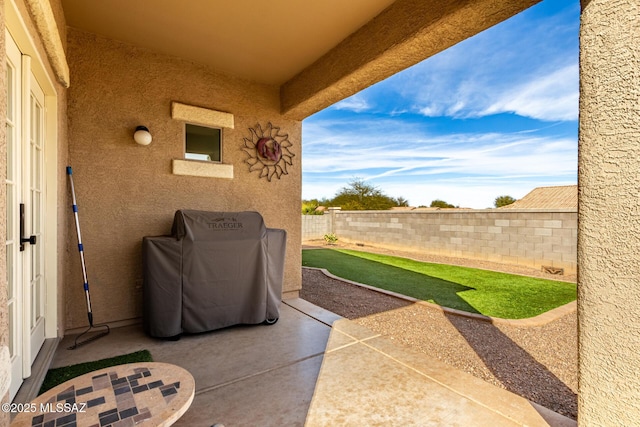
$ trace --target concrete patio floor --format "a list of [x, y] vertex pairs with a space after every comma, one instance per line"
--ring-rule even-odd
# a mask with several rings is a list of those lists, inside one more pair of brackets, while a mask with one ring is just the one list
[[226, 427], [243, 426], [467, 426], [576, 426], [575, 422], [527, 400], [388, 340], [359, 325], [300, 299], [292, 299], [282, 303], [280, 320], [274, 325], [239, 326], [197, 335], [184, 336], [178, 341], [156, 340], [145, 335], [140, 325], [112, 329], [108, 336], [74, 350], [66, 350], [73, 342], [73, 336], [66, 336], [59, 345], [51, 367], [58, 367], [148, 349], [155, 361], [176, 364], [190, 371], [196, 380], [196, 393], [192, 406], [175, 426], [211, 426], [218, 423]]

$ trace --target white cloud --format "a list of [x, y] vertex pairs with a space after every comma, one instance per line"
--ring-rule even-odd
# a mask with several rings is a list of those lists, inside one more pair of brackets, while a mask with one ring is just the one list
[[436, 117], [443, 116], [444, 114], [444, 108], [443, 106], [439, 106], [432, 103], [431, 105], [418, 108], [418, 112], [423, 115], [427, 117]]
[[[427, 117], [474, 118], [503, 113], [510, 113], [539, 120], [554, 121], [575, 121], [578, 117], [579, 72], [577, 62], [550, 70], [546, 69], [527, 73], [516, 78], [508, 75], [503, 76], [503, 81], [499, 81], [499, 76], [479, 75], [463, 77], [457, 81], [440, 81], [438, 88], [419, 86], [414, 102], [414, 110]], [[450, 80], [451, 76], [444, 79]]]
[[534, 135], [526, 133], [501, 133], [495, 132], [466, 134], [430, 135], [418, 126], [391, 119], [374, 121], [350, 120], [353, 130], [343, 129], [335, 122], [304, 124], [303, 170], [307, 173], [340, 173], [348, 171], [352, 174], [365, 174], [372, 177], [382, 177], [400, 174], [427, 176], [439, 174], [493, 175], [510, 173], [541, 175], [567, 173], [574, 173], [577, 168], [577, 143], [573, 139]]
[[506, 112], [541, 120], [558, 121], [572, 121], [578, 119], [578, 77], [579, 73], [577, 64], [573, 64], [555, 71], [547, 75], [542, 75], [529, 82], [507, 90], [499, 96], [495, 102], [477, 115], [482, 116]]
[[352, 111], [357, 113], [366, 111], [372, 108], [362, 94], [356, 94], [337, 103], [332, 107], [338, 110], [345, 110]]

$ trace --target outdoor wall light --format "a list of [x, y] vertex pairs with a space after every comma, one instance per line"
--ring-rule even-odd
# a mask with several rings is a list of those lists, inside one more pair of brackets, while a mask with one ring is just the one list
[[134, 134], [134, 138], [135, 142], [139, 144], [144, 146], [149, 145], [152, 141], [152, 136], [149, 131], [147, 127], [143, 126], [137, 126]]

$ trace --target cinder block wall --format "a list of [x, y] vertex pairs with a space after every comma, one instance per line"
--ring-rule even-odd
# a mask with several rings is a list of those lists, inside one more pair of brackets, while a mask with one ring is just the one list
[[321, 239], [327, 234], [331, 233], [331, 214], [325, 215], [302, 215], [302, 237], [303, 241]]
[[[528, 266], [538, 268], [545, 266], [564, 268], [566, 274], [576, 273], [577, 210], [504, 210], [492, 209], [488, 210], [446, 210], [434, 212], [406, 211], [335, 211], [326, 217], [333, 215], [333, 231], [341, 241], [368, 244], [394, 249], [400, 249]], [[311, 219], [303, 222], [303, 226], [320, 220]]]

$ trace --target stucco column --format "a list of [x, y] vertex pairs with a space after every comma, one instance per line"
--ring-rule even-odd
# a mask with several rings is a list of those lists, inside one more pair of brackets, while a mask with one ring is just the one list
[[579, 328], [579, 422], [580, 426], [636, 425], [640, 419], [640, 298], [640, 3], [636, 0], [583, 0], [580, 37], [580, 78], [579, 177], [579, 227], [578, 250], [579, 281], [578, 304]]

